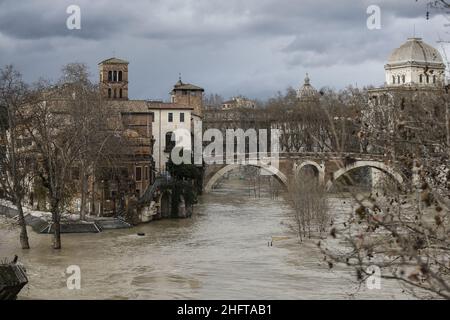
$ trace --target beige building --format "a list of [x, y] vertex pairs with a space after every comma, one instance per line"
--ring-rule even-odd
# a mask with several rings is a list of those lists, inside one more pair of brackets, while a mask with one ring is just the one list
[[244, 108], [255, 109], [256, 107], [256, 102], [247, 98], [239, 96], [240, 97], [234, 97], [227, 101], [223, 102], [222, 106], [222, 110], [230, 110], [238, 108]]

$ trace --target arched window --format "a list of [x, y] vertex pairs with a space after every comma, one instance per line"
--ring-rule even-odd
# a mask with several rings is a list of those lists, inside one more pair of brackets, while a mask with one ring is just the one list
[[117, 71], [113, 71], [113, 81], [116, 82], [117, 80]]
[[122, 71], [119, 71], [118, 81], [121, 82], [122, 80]]
[[111, 98], [111, 94], [112, 94], [111, 88], [108, 88], [108, 98]]
[[392, 76], [392, 81], [394, 85], [395, 83], [395, 76]]
[[423, 76], [421, 73], [419, 77], [419, 82], [422, 83], [423, 83]]
[[117, 98], [117, 91], [118, 90], [114, 89], [114, 98]]
[[402, 83], [404, 84], [406, 82], [406, 78], [405, 75], [402, 75]]
[[398, 84], [402, 83], [400, 81], [400, 75], [397, 76]]
[[436, 75], [433, 75], [433, 83], [435, 84], [437, 82], [437, 78]]
[[112, 71], [109, 71], [108, 74], [108, 81], [112, 81]]
[[123, 94], [122, 93], [122, 89], [120, 89], [119, 92], [119, 98], [122, 98]]
[[429, 76], [429, 75], [426, 75], [426, 82], [429, 83], [429, 79], [430, 81]]

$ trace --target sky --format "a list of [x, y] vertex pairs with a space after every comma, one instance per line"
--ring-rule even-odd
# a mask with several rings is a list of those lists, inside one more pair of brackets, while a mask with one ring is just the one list
[[[266, 99], [286, 90], [290, 86], [298, 89], [308, 71], [312, 85], [319, 89], [326, 86], [339, 90], [348, 86], [382, 85], [384, 80], [384, 66], [391, 52], [413, 35], [443, 51], [439, 39], [450, 40], [449, 18], [440, 10], [430, 9], [430, 19], [426, 20], [427, 0], [223, 0], [136, 0], [132, 1], [104, 0], [0, 0], [0, 65], [13, 64], [30, 83], [42, 78], [56, 81], [60, 76], [62, 65], [73, 62], [87, 63], [93, 81], [98, 81], [98, 62], [114, 56], [129, 61], [129, 96], [133, 99], [169, 100], [169, 92], [181, 73], [182, 80], [205, 88], [206, 94], [216, 93], [228, 98], [237, 95], [244, 95], [251, 98]], [[66, 12], [70, 4], [79, 6], [81, 14], [80, 29], [67, 29], [66, 21], [71, 14]], [[367, 7], [377, 5], [380, 9], [381, 28], [372, 30], [367, 27], [368, 14]]]

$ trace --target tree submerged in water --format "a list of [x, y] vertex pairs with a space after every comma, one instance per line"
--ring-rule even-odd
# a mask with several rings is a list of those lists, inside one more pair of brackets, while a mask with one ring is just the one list
[[171, 191], [171, 197], [172, 201], [171, 206], [171, 212], [172, 216], [178, 216], [178, 209], [183, 200], [187, 209], [191, 207], [197, 202], [197, 195], [202, 193], [203, 168], [190, 164], [175, 164], [170, 157], [166, 167], [171, 176], [171, 178], [163, 188], [163, 189]]

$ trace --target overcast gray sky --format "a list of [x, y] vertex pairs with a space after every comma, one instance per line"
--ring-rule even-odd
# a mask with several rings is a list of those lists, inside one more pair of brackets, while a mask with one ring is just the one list
[[[384, 80], [384, 64], [392, 50], [401, 45], [407, 38], [412, 36], [415, 24], [416, 34], [432, 45], [440, 47], [436, 42], [439, 37], [450, 40], [444, 25], [449, 20], [437, 11], [431, 11], [429, 22], [425, 18], [427, 0], [295, 0], [138, 0], [134, 1], [100, 0], [58, 0], [0, 0], [0, 65], [13, 63], [30, 83], [41, 77], [57, 80], [62, 65], [71, 62], [83, 62], [89, 65], [93, 79], [97, 81], [97, 63], [114, 55], [130, 61], [130, 98], [143, 99], [167, 99], [169, 91], [181, 72], [183, 80], [204, 87], [207, 93], [218, 93], [226, 97], [241, 94], [254, 98], [264, 99], [284, 90], [289, 86], [298, 87], [303, 81], [305, 73], [309, 72], [312, 84], [318, 88], [328, 86], [339, 89], [349, 85], [381, 85]], [[67, 7], [73, 3], [81, 7], [81, 30], [67, 30]], [[377, 4], [381, 9], [381, 30], [367, 30], [367, 6]]]

